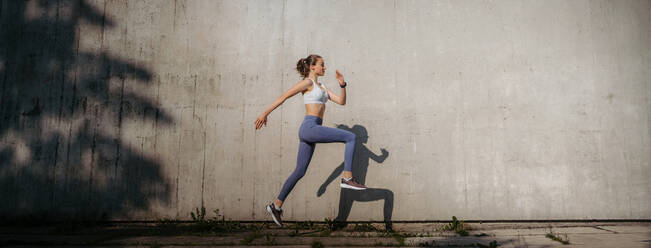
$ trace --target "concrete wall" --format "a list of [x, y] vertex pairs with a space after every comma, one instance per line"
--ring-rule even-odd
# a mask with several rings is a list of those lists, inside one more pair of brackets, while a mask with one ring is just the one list
[[378, 1], [158, 1], [96, 0], [22, 1], [2, 0], [0, 7], [0, 214], [2, 218], [143, 220], [165, 218], [189, 219], [194, 207], [218, 208], [229, 219], [268, 220], [264, 206], [274, 199], [295, 165], [298, 142], [297, 132], [305, 112], [300, 93], [270, 114], [267, 127], [254, 131], [254, 119], [279, 96], [300, 79], [294, 68], [298, 59], [314, 52], [324, 57], [327, 69], [320, 81], [338, 92], [334, 71], [340, 70], [348, 82], [346, 106], [328, 103], [323, 125], [354, 131], [358, 136], [354, 172], [371, 190], [364, 192], [341, 191], [338, 184], [343, 163], [343, 143], [318, 144], [308, 172], [285, 201], [285, 220], [345, 219], [350, 220], [448, 220], [454, 215], [463, 219], [504, 220], [590, 219], [651, 219], [651, 1]]

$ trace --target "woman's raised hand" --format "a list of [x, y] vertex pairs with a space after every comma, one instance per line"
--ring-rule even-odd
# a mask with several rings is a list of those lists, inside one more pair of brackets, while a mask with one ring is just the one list
[[267, 115], [264, 113], [262, 113], [262, 114], [258, 116], [255, 122], [255, 128], [256, 130], [261, 128], [263, 124], [266, 126], [267, 120]]
[[343, 85], [344, 81], [343, 75], [337, 70], [336, 71], [336, 78], [339, 82], [340, 85]]

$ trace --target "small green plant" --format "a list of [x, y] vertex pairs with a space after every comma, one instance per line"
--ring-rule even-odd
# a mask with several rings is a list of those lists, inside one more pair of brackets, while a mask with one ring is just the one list
[[324, 246], [324, 245], [321, 241], [317, 240], [313, 240], [315, 241], [312, 241], [311, 246], [313, 248], [323, 248]]
[[206, 218], [206, 211], [204, 207], [201, 207], [201, 209], [195, 207], [195, 211], [190, 213], [190, 215], [194, 222], [191, 228], [192, 231], [201, 233], [202, 234], [215, 234], [219, 232], [232, 232], [241, 230], [254, 229], [261, 229], [254, 226], [249, 226], [249, 227], [241, 225], [241, 223], [237, 221], [226, 220], [224, 215], [219, 214], [219, 209], [215, 209], [214, 212], [215, 216], [210, 218]]
[[336, 225], [335, 221], [328, 219], [330, 218], [325, 218], [324, 220], [325, 224], [324, 229], [330, 231], [334, 231], [336, 227]]
[[197, 208], [195, 208], [195, 212], [191, 212], [191, 218], [192, 218], [194, 222], [204, 222], [206, 213], [205, 207], [202, 206], [201, 209]]
[[552, 231], [551, 226], [550, 228], [550, 232], [545, 235], [546, 237], [559, 242], [565, 245], [570, 244], [568, 237], [567, 239], [567, 234], [564, 234], [565, 239], [562, 238], [557, 234]]
[[468, 233], [465, 229], [463, 221], [457, 219], [456, 216], [454, 216], [452, 217], [452, 221], [453, 222], [449, 223], [443, 227], [443, 230], [454, 231], [458, 233], [458, 234], [462, 236], [466, 236], [469, 234]]

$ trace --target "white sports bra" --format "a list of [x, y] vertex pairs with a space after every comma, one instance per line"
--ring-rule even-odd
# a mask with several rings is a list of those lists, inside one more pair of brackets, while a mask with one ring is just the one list
[[313, 88], [314, 89], [309, 92], [303, 95], [304, 97], [304, 103], [307, 104], [315, 103], [318, 104], [324, 104], [327, 102], [328, 98], [327, 90], [325, 90], [325, 85], [323, 85], [324, 89], [323, 91], [314, 81], [310, 78], [314, 86]]

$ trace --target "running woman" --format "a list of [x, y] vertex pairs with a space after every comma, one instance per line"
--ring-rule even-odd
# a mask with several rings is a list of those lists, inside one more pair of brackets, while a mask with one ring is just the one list
[[352, 177], [352, 164], [356, 138], [354, 133], [340, 129], [322, 126], [322, 121], [325, 110], [325, 103], [329, 100], [344, 106], [346, 102], [346, 83], [341, 73], [336, 69], [336, 77], [341, 89], [341, 96], [337, 95], [318, 82], [318, 77], [323, 76], [326, 68], [322, 56], [312, 54], [307, 57], [298, 60], [296, 70], [304, 78], [284, 93], [261, 114], [257, 118], [255, 122], [256, 130], [267, 124], [267, 116], [287, 99], [301, 92], [303, 96], [306, 110], [306, 114], [298, 133], [300, 142], [298, 152], [296, 168], [285, 182], [277, 198], [270, 204], [266, 208], [277, 225], [282, 226], [282, 204], [299, 179], [304, 176], [313, 154], [316, 143], [345, 142], [344, 170], [340, 185], [341, 187], [356, 190], [363, 190], [367, 187], [359, 183]]

